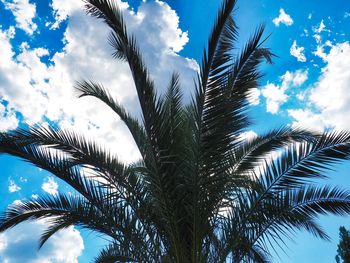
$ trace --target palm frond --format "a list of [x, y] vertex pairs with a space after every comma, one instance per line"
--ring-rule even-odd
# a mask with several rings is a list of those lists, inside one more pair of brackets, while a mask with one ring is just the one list
[[96, 97], [107, 105], [118, 115], [128, 128], [140, 152], [144, 159], [147, 159], [146, 153], [148, 152], [147, 147], [149, 147], [149, 143], [143, 127], [138, 120], [134, 118], [129, 114], [127, 112], [124, 107], [117, 102], [101, 84], [95, 83], [91, 81], [81, 81], [76, 84], [75, 89], [80, 93], [78, 97], [91, 96]]
[[[222, 5], [219, 11], [208, 42], [208, 51], [204, 50], [203, 60], [201, 65], [200, 76], [198, 78], [196, 98], [193, 102], [193, 114], [195, 122], [194, 133], [197, 137], [197, 143], [202, 148], [209, 150], [207, 155], [214, 155], [218, 152], [225, 152], [218, 149], [219, 147], [213, 149], [213, 153], [210, 153], [210, 146], [206, 144], [212, 143], [211, 146], [216, 145], [227, 145], [229, 135], [222, 135], [215, 131], [213, 127], [217, 127], [224, 128], [222, 123], [229, 121], [231, 116], [229, 107], [222, 91], [221, 85], [217, 83], [227, 74], [228, 64], [231, 59], [231, 52], [237, 36], [236, 26], [231, 16], [231, 13], [236, 3], [236, 0], [225, 0]], [[220, 118], [213, 118], [214, 115]], [[212, 142], [213, 139], [217, 140]]]
[[0, 216], [0, 231], [2, 232], [19, 224], [27, 220], [48, 219], [51, 225], [44, 233], [40, 241], [40, 247], [46, 242], [48, 238], [58, 231], [72, 225], [77, 225], [115, 238], [116, 236], [114, 229], [118, 229], [118, 225], [115, 221], [108, 208], [105, 203], [103, 209], [92, 204], [83, 198], [74, 196], [68, 196], [60, 194], [56, 196], [39, 197], [39, 199], [31, 201], [22, 201], [18, 203], [10, 205], [7, 209], [4, 215]]
[[[231, 52], [234, 46], [237, 36], [237, 28], [234, 21], [231, 16], [233, 10], [236, 3], [236, 0], [225, 0], [222, 5], [217, 15], [208, 43], [208, 51], [204, 50], [203, 59], [201, 64], [200, 77], [200, 88], [199, 93], [200, 97], [205, 96], [207, 85], [210, 77], [214, 78], [210, 82], [215, 82], [218, 78], [222, 77], [222, 73], [227, 69], [227, 63], [229, 63], [231, 59]], [[204, 98], [200, 99], [203, 100]]]
[[267, 189], [273, 191], [274, 189], [295, 187], [301, 185], [308, 180], [315, 178], [326, 178], [325, 171], [330, 170], [332, 166], [330, 165], [349, 159], [350, 147], [350, 133], [346, 132], [334, 132], [332, 133], [325, 133], [312, 142], [306, 143], [295, 143], [289, 146], [286, 150], [281, 152], [279, 157], [265, 165], [261, 178]]
[[105, 0], [86, 0], [85, 8], [87, 13], [99, 19], [101, 19], [111, 28], [112, 32], [109, 39], [111, 44], [115, 51], [114, 56], [127, 61], [131, 70], [138, 96], [143, 115], [145, 127], [147, 133], [154, 151], [156, 152], [158, 147], [156, 140], [157, 130], [159, 129], [161, 118], [160, 120], [157, 98], [154, 88], [154, 84], [150, 79], [149, 74], [139, 52], [134, 36], [130, 36], [128, 35], [123, 16], [115, 1]]
[[258, 136], [250, 140], [245, 139], [234, 148], [233, 149], [229, 157], [230, 164], [229, 168], [231, 172], [236, 174], [245, 173], [252, 169], [266, 160], [268, 154], [270, 153], [277, 152], [290, 144], [298, 142], [307, 142], [311, 143], [316, 140], [319, 134], [297, 128], [295, 129], [287, 127], [281, 127], [281, 128], [272, 130], [264, 134]]
[[49, 148], [41, 147], [37, 145], [29, 144], [18, 141], [11, 135], [1, 133], [0, 136], [0, 152], [9, 154], [13, 156], [18, 157], [34, 165], [51, 173], [67, 183], [86, 198], [91, 200], [95, 198], [95, 195], [98, 195], [98, 188], [99, 182], [92, 178], [88, 178], [80, 168], [75, 166], [75, 163], [67, 156], [59, 152], [50, 150]]
[[258, 27], [256, 31], [246, 44], [241, 54], [237, 55], [228, 79], [228, 83], [227, 88], [230, 93], [230, 100], [233, 105], [233, 114], [235, 125], [235, 129], [231, 132], [236, 136], [246, 128], [251, 122], [247, 113], [248, 105], [249, 107], [248, 99], [251, 95], [252, 90], [258, 87], [258, 82], [262, 75], [258, 67], [265, 61], [271, 64], [273, 55], [269, 49], [261, 47], [265, 40], [261, 40], [265, 29], [264, 25]]
[[[115, 187], [122, 187], [132, 191], [128, 182], [128, 177], [131, 171], [131, 168], [120, 162], [116, 156], [97, 143], [86, 138], [85, 136], [76, 134], [74, 131], [66, 130], [57, 130], [51, 127], [45, 128], [43, 127], [39, 128], [31, 127], [27, 130], [19, 130], [13, 131], [7, 134], [7, 139], [3, 142], [11, 140], [13, 146], [24, 150], [32, 148], [41, 151], [50, 152], [47, 148], [59, 150], [51, 153], [51, 155], [55, 153], [69, 162], [71, 167], [77, 166], [91, 169], [95, 172], [94, 177], [103, 179], [104, 180]], [[53, 156], [48, 156], [49, 159], [54, 159], [55, 155]]]
[[309, 187], [287, 192], [290, 195], [286, 195], [285, 202], [289, 201], [292, 213], [299, 214], [302, 216], [307, 216], [313, 218], [319, 215], [330, 213], [336, 215], [346, 215], [350, 213], [350, 191], [339, 189], [341, 188], [328, 186], [322, 187], [316, 187], [312, 186], [314, 187]]
[[95, 258], [95, 263], [108, 263], [127, 262], [136, 262], [138, 261], [129, 254], [131, 254], [127, 249], [123, 248], [118, 244], [114, 243], [107, 246], [107, 247], [100, 251], [99, 255]]
[[170, 185], [166, 186], [167, 182], [164, 177], [165, 173], [161, 170], [166, 166], [162, 165], [163, 150], [167, 149], [167, 145], [161, 145], [158, 140], [161, 136], [161, 127], [162, 121], [160, 113], [160, 104], [154, 89], [154, 84], [151, 80], [146, 67], [142, 59], [138, 48], [134, 36], [128, 35], [123, 18], [122, 14], [117, 5], [116, 2], [107, 0], [87, 0], [85, 6], [87, 13], [104, 21], [112, 30], [110, 37], [110, 43], [115, 50], [114, 57], [125, 60], [128, 62], [136, 88], [142, 112], [145, 130], [151, 146], [152, 151], [148, 152], [154, 162], [150, 163], [145, 163], [149, 171], [146, 175], [150, 192], [155, 196], [155, 200], [159, 201], [159, 211], [163, 211], [163, 216], [168, 218], [168, 222], [173, 221], [173, 206], [171, 201], [167, 193], [173, 189]]
[[284, 244], [284, 239], [291, 238], [291, 233], [294, 233], [295, 229], [304, 229], [321, 239], [329, 240], [328, 236], [320, 226], [315, 221], [320, 214], [346, 215], [350, 214], [350, 192], [338, 188], [309, 186], [298, 189], [289, 189], [266, 198], [260, 202], [259, 207], [254, 206], [254, 212], [249, 214], [250, 218], [245, 220], [240, 219], [238, 224], [233, 224], [234, 241], [240, 240], [240, 235], [249, 235], [245, 238], [251, 242], [246, 244], [247, 248], [257, 245], [267, 249], [266, 242], [273, 244]]

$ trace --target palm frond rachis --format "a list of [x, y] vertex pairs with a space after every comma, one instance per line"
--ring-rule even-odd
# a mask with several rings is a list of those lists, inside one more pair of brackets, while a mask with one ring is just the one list
[[[4, 231], [26, 220], [48, 218], [50, 224], [40, 240], [40, 246], [54, 233], [70, 225], [75, 225], [101, 233], [109, 237], [111, 243], [96, 257], [95, 262], [220, 262], [270, 262], [269, 243], [281, 241], [296, 229], [305, 229], [320, 238], [328, 238], [316, 221], [318, 215], [329, 213], [340, 215], [350, 214], [350, 192], [336, 188], [316, 186], [311, 180], [324, 177], [331, 164], [348, 159], [350, 150], [350, 133], [345, 132], [318, 134], [299, 129], [281, 128], [259, 136], [249, 141], [242, 140], [239, 135], [246, 130], [250, 122], [246, 111], [249, 105], [247, 99], [261, 77], [258, 66], [264, 61], [271, 63], [272, 52], [262, 46], [263, 25], [258, 28], [240, 52], [234, 52], [237, 38], [237, 27], [231, 14], [236, 4], [236, 0], [224, 0], [213, 27], [197, 78], [194, 97], [188, 105], [183, 104], [178, 74], [173, 74], [166, 93], [158, 96], [140, 53], [134, 36], [128, 34], [121, 12], [113, 0], [85, 0], [87, 13], [104, 21], [111, 28], [110, 43], [114, 49], [113, 57], [126, 61], [130, 66], [142, 111], [142, 122], [130, 115], [108, 92], [102, 85], [91, 81], [81, 81], [75, 86], [82, 96], [93, 96], [102, 101], [116, 113], [128, 128], [143, 158], [136, 164], [129, 165], [121, 163], [116, 156], [94, 142], [72, 131], [49, 128], [33, 128], [0, 134], [0, 151], [19, 157], [53, 174], [69, 184], [77, 191], [77, 196], [62, 195], [41, 198], [10, 206], [0, 219], [0, 231]], [[88, 169], [94, 173], [93, 177], [84, 175]], [[277, 157], [271, 158], [271, 153], [277, 153]]]

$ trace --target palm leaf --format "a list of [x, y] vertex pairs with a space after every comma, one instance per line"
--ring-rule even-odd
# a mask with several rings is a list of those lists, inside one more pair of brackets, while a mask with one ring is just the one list
[[125, 249], [121, 248], [121, 246], [115, 243], [113, 243], [108, 246], [101, 251], [100, 251], [99, 255], [95, 258], [95, 263], [107, 263], [128, 262], [137, 262], [137, 260], [133, 258], [127, 250], [125, 252]]
[[288, 147], [277, 159], [270, 162], [264, 167], [261, 179], [264, 183], [266, 188], [267, 189], [272, 191], [281, 187], [295, 187], [301, 185], [307, 180], [315, 178], [325, 178], [326, 176], [324, 172], [331, 169], [331, 164], [339, 163], [341, 161], [349, 159], [350, 141], [350, 134], [347, 132], [335, 132], [331, 133], [325, 133], [314, 141], [307, 143], [295, 143]]
[[102, 20], [111, 28], [112, 32], [110, 38], [110, 42], [115, 51], [114, 56], [117, 58], [122, 59], [127, 61], [131, 70], [137, 92], [143, 115], [146, 131], [151, 141], [154, 152], [158, 146], [155, 140], [160, 123], [159, 112], [158, 105], [153, 82], [149, 79], [149, 74], [143, 62], [134, 37], [128, 35], [122, 14], [115, 1], [105, 0], [87, 0], [85, 7], [87, 13]]
[[146, 148], [149, 147], [148, 139], [145, 133], [144, 129], [137, 119], [134, 118], [127, 113], [123, 106], [113, 99], [111, 95], [104, 88], [102, 85], [95, 83], [91, 81], [83, 81], [81, 82], [77, 82], [76, 86], [75, 86], [79, 93], [79, 97], [90, 96], [96, 97], [107, 105], [118, 115], [128, 128], [133, 137], [134, 140], [138, 148], [144, 159], [148, 159], [146, 153], [150, 150]]
[[108, 207], [101, 208], [101, 206], [98, 208], [80, 197], [70, 196], [70, 197], [60, 194], [60, 195], [48, 197], [41, 197], [34, 201], [23, 201], [9, 206], [5, 214], [0, 217], [0, 230], [1, 232], [13, 227], [25, 221], [49, 218], [52, 225], [43, 235], [40, 242], [40, 247], [46, 242], [48, 238], [58, 231], [72, 225], [76, 225], [111, 236], [111, 237], [115, 238], [116, 236], [112, 229], [118, 226], [108, 211]]

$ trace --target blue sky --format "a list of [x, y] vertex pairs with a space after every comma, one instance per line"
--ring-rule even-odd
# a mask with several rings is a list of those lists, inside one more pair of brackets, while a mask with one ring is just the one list
[[[123, 103], [136, 115], [138, 110], [130, 74], [125, 64], [111, 59], [111, 50], [106, 41], [108, 31], [104, 25], [83, 14], [80, 1], [62, 0], [43, 1], [25, 0], [0, 0], [0, 130], [4, 131], [23, 126], [23, 122], [42, 125], [54, 124], [61, 127], [70, 127], [99, 140], [117, 152], [124, 161], [136, 160], [138, 155], [125, 128], [105, 106], [90, 99], [77, 99], [72, 87], [75, 81], [84, 78], [100, 81]], [[316, 130], [333, 129], [350, 129], [350, 2], [340, 0], [326, 1], [310, 0], [306, 1], [294, 0], [240, 0], [235, 15], [240, 30], [239, 47], [260, 23], [266, 24], [266, 35], [272, 34], [265, 44], [277, 55], [274, 64], [262, 67], [265, 75], [251, 102], [252, 109], [251, 113], [255, 120], [249, 135], [284, 125], [296, 125]], [[120, 2], [129, 28], [137, 37], [153, 77], [161, 92], [174, 69], [181, 74], [183, 88], [188, 99], [193, 88], [192, 81], [203, 51], [216, 11], [220, 4], [220, 0], [207, 0], [205, 6], [201, 0], [134, 1]], [[105, 241], [92, 233], [70, 228], [56, 235], [39, 253], [35, 242], [44, 226], [43, 222], [24, 224], [0, 235], [0, 262], [54, 263], [89, 262], [103, 245]], [[0, 208], [4, 209], [8, 204], [45, 194], [55, 194], [59, 191], [71, 191], [68, 187], [47, 173], [9, 156], [1, 156]], [[339, 225], [344, 225], [350, 229], [350, 218], [332, 217], [320, 217], [320, 222], [332, 238], [332, 242], [321, 241], [306, 233], [296, 233], [294, 242], [286, 240], [287, 247], [284, 254], [279, 248], [274, 262], [334, 262]], [[343, 164], [331, 173], [327, 183], [349, 187], [350, 164]]]

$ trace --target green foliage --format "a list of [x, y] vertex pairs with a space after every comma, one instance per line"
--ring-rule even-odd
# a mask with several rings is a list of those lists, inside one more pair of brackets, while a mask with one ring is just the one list
[[141, 154], [141, 160], [132, 164], [124, 164], [113, 154], [92, 140], [69, 130], [30, 127], [26, 130], [17, 130], [0, 134], [0, 152], [16, 156], [50, 172], [76, 189], [76, 196], [56, 195], [11, 205], [0, 218], [0, 231], [4, 231], [24, 221], [46, 218], [49, 224], [40, 241], [40, 247], [56, 232], [73, 224], [97, 232], [110, 239], [110, 244], [96, 257], [95, 262], [271, 262], [269, 249], [275, 245], [282, 246], [286, 238], [291, 238], [295, 230], [303, 229], [320, 238], [328, 240], [328, 236], [316, 222], [320, 214], [350, 215], [350, 192], [337, 187], [317, 186], [317, 180], [327, 178], [327, 172], [334, 164], [350, 158], [350, 132], [316, 133], [294, 128], [282, 127], [248, 140], [242, 139], [241, 133], [247, 131], [251, 122], [248, 114], [250, 93], [256, 88], [262, 75], [258, 67], [264, 62], [271, 63], [273, 55], [268, 48], [263, 47], [264, 26], [259, 26], [240, 51], [235, 46], [239, 34], [232, 13], [236, 4], [236, 0], [224, 0], [214, 23], [195, 84], [195, 92], [189, 105], [183, 103], [179, 75], [174, 72], [165, 95], [158, 96], [145, 64], [139, 51], [135, 37], [128, 33], [122, 14], [114, 0], [85, 0], [87, 13], [105, 22], [111, 31], [109, 41], [114, 49], [114, 58], [124, 60], [129, 64], [141, 108], [142, 121], [130, 115], [125, 108], [116, 101], [101, 84], [86, 80], [76, 84], [80, 97], [91, 96], [102, 101], [115, 112], [128, 128]]
[[344, 263], [349, 263], [350, 261], [350, 232], [343, 226], [339, 228], [339, 236], [340, 240], [338, 246], [336, 260], [337, 263], [343, 262]]

